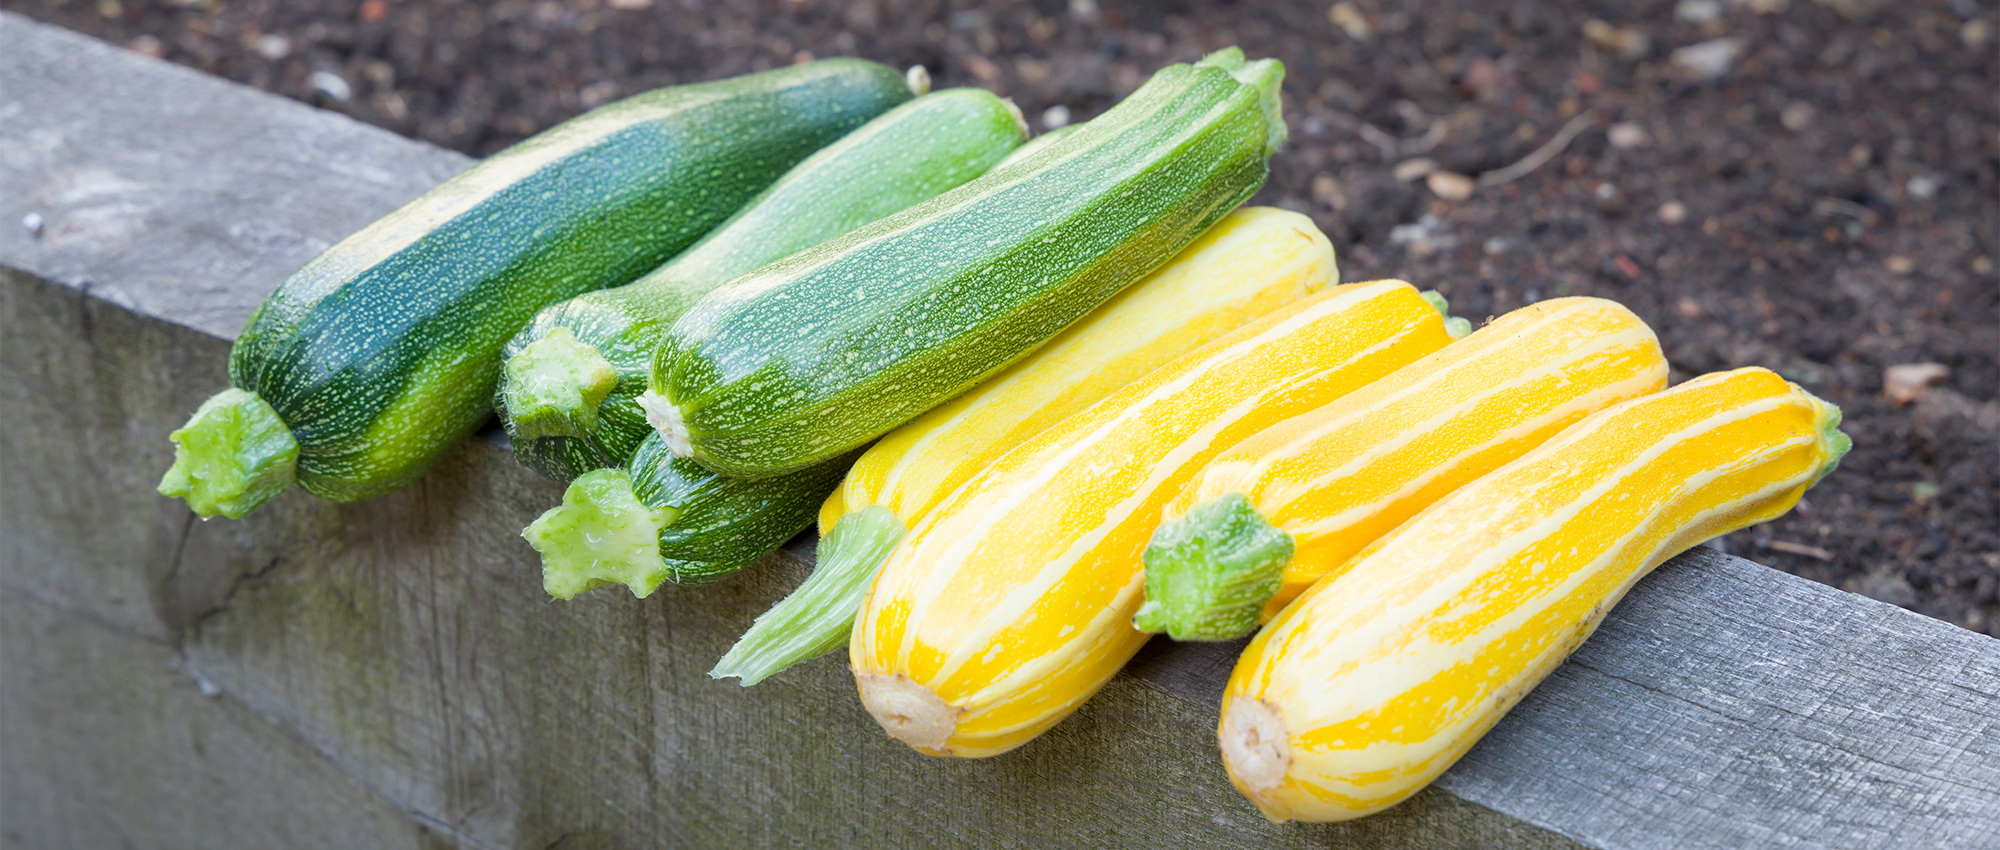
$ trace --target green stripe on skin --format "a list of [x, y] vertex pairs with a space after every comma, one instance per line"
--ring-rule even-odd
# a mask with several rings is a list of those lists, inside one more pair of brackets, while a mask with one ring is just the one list
[[603, 584], [624, 584], [639, 598], [646, 598], [668, 578], [668, 569], [657, 553], [659, 532], [676, 518], [678, 510], [672, 507], [650, 508], [634, 493], [630, 478], [623, 470], [593, 470], [577, 479], [565, 492], [562, 505], [548, 511], [523, 530], [522, 535], [542, 556], [545, 591], [551, 596], [566, 600]]
[[176, 446], [174, 462], [157, 487], [160, 494], [184, 499], [193, 511], [204, 518], [221, 515], [236, 519], [294, 486], [299, 446], [294, 436], [272, 407], [255, 393], [233, 387], [206, 400], [184, 425], [169, 435]]
[[1179, 641], [1217, 641], [1235, 639], [1253, 631], [1268, 600], [1280, 589], [1284, 569], [1295, 553], [1292, 538], [1266, 521], [1243, 494], [1232, 493], [1196, 506], [1186, 516], [1161, 524], [1142, 557], [1146, 570], [1146, 601], [1133, 620], [1135, 628], [1148, 633], [1166, 632]]
[[619, 382], [618, 370], [594, 347], [579, 341], [569, 328], [558, 326], [507, 361], [502, 383], [512, 436], [520, 440], [562, 436], [583, 439], [595, 429], [600, 406]]
[[737, 677], [745, 688], [799, 663], [833, 652], [848, 642], [853, 621], [883, 563], [906, 532], [904, 525], [886, 508], [874, 505], [842, 516], [819, 542], [815, 568], [804, 583], [760, 617], [708, 674], [713, 678]]

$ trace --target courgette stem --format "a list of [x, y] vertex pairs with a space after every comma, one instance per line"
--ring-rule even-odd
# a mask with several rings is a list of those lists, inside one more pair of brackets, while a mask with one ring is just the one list
[[299, 444], [272, 406], [255, 393], [232, 387], [206, 400], [183, 426], [169, 435], [175, 446], [175, 461], [156, 488], [162, 495], [184, 499], [191, 509], [206, 520], [219, 514], [235, 520], [295, 485]]
[[1852, 438], [1838, 429], [1843, 420], [1843, 413], [1839, 407], [1793, 384], [1801, 392], [1818, 407], [1818, 440], [1826, 459], [1806, 487], [1812, 486], [1836, 469], [1842, 459], [1852, 447]]
[[[1185, 516], [1162, 524], [1142, 556], [1147, 569], [1146, 601], [1133, 622], [1141, 631], [1170, 634], [1175, 640], [1219, 641], [1242, 637], [1255, 629], [1267, 602], [1281, 588], [1283, 574], [1295, 549], [1290, 535], [1272, 526], [1241, 493], [1232, 493], [1197, 506]], [[1450, 316], [1448, 300], [1433, 289], [1418, 294], [1443, 317], [1446, 331], [1456, 341], [1472, 332], [1469, 320]]]
[[1180, 641], [1221, 641], [1240, 637], [1254, 631], [1265, 604], [1281, 587], [1283, 573], [1295, 550], [1291, 536], [1268, 523], [1242, 493], [1232, 493], [1198, 505], [1183, 517], [1162, 524], [1142, 556], [1146, 569], [1146, 601], [1134, 617], [1134, 627], [1148, 633], [1165, 632]]
[[569, 328], [558, 326], [507, 361], [501, 385], [515, 438], [530, 439], [561, 436], [583, 440], [597, 425], [599, 407], [618, 384], [619, 372], [595, 347], [579, 342]]
[[1443, 317], [1446, 332], [1453, 340], [1462, 339], [1473, 331], [1470, 321], [1464, 318], [1451, 316], [1449, 312], [1449, 303], [1443, 295], [1435, 290], [1426, 290], [1418, 294]]
[[742, 686], [749, 687], [796, 664], [830, 653], [846, 644], [855, 618], [878, 571], [907, 530], [889, 509], [876, 505], [843, 516], [819, 542], [815, 568], [804, 583], [758, 618], [710, 672], [712, 678], [738, 677]]
[[657, 551], [659, 531], [672, 523], [679, 511], [671, 507], [651, 508], [635, 494], [630, 476], [622, 469], [586, 472], [568, 487], [561, 505], [546, 512], [523, 530], [522, 535], [542, 556], [544, 589], [551, 596], [566, 600], [598, 586], [615, 583], [627, 586], [637, 598], [646, 598], [668, 578], [669, 571]]

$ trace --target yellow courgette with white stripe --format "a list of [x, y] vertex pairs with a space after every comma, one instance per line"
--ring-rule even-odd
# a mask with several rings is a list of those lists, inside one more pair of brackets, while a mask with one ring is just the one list
[[891, 555], [854, 625], [849, 657], [865, 706], [891, 735], [931, 755], [986, 757], [1018, 746], [1060, 720], [1102, 686], [1148, 637], [1130, 625], [1145, 577], [1139, 558], [1163, 506], [1210, 457], [1271, 424], [1340, 397], [1450, 343], [1441, 314], [1405, 282], [1380, 281], [1326, 289], [1185, 355], [1017, 446], [929, 513]]
[[820, 511], [822, 538], [814, 573], [803, 586], [760, 619], [710, 675], [737, 676], [747, 686], [798, 662], [835, 650], [845, 641], [869, 581], [903, 535], [924, 513], [1014, 445], [1124, 386], [1169, 360], [1336, 281], [1333, 247], [1307, 216], [1275, 208], [1251, 206], [1231, 213], [1149, 277], [1113, 298], [1022, 361], [960, 397], [887, 434], [861, 456]]
[[1274, 425], [1216, 457], [1185, 489], [1147, 549], [1148, 600], [1134, 623], [1146, 632], [1169, 632], [1175, 639], [1222, 640], [1241, 637], [1377, 538], [1444, 495], [1518, 457], [1591, 412], [1665, 387], [1668, 367], [1655, 335], [1642, 319], [1615, 302], [1593, 298], [1562, 298], [1520, 308], [1464, 339], [1331, 404]]
[[1533, 451], [1448, 496], [1363, 551], [1343, 573], [1314, 585], [1267, 626], [1243, 653], [1226, 687], [1219, 731], [1222, 754], [1233, 783], [1272, 820], [1332, 821], [1363, 816], [1405, 799], [1443, 772], [1580, 644], [1633, 585], [1658, 564], [1702, 540], [1782, 515], [1839, 461], [1851, 443], [1838, 429], [1839, 410], [1762, 368], [1706, 375], [1670, 390], [1621, 403], [1573, 425]]

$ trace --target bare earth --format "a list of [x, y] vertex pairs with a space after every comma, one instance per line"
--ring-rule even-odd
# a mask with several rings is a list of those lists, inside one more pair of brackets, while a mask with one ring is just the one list
[[[1309, 212], [1334, 240], [1347, 281], [1396, 276], [1446, 293], [1457, 313], [1478, 319], [1561, 294], [1619, 299], [1654, 325], [1675, 368], [1674, 379], [1746, 365], [1767, 365], [1844, 408], [1856, 449], [1789, 517], [1721, 541], [1729, 551], [2000, 637], [2000, 62], [2000, 22], [1991, 3], [1863, 0], [1647, 0], [1589, 3], [1489, 0], [1406, 3], [1122, 2], [1115, 0], [1021, 3], [627, 0], [459, 2], [455, 0], [0, 0], [6, 8], [472, 154], [486, 154], [590, 107], [655, 86], [733, 75], [815, 57], [855, 54], [894, 65], [925, 64], [940, 86], [979, 85], [1016, 99], [1037, 129], [1098, 114], [1160, 67], [1232, 44], [1288, 64], [1284, 104], [1292, 136], [1257, 201]], [[1883, 398], [1885, 369], [1908, 363], [1941, 363], [1949, 373], [1913, 404]]]

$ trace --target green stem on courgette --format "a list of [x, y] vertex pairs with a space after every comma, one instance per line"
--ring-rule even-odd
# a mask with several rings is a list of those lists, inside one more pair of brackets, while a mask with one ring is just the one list
[[549, 510], [524, 529], [521, 535], [542, 555], [544, 587], [548, 595], [565, 600], [598, 586], [614, 583], [626, 585], [636, 597], [645, 598], [668, 579], [669, 570], [657, 551], [660, 530], [672, 523], [680, 511], [673, 507], [650, 508], [635, 494], [629, 474], [622, 470], [603, 469], [586, 473], [570, 485], [560, 506]]
[[879, 569], [906, 531], [900, 520], [884, 506], [872, 506], [843, 516], [819, 542], [815, 568], [803, 584], [761, 616], [708, 674], [713, 678], [737, 677], [745, 688], [799, 663], [832, 652], [847, 642], [853, 621]]
[[1266, 602], [1280, 589], [1283, 572], [1293, 556], [1294, 545], [1290, 535], [1271, 525], [1241, 493], [1232, 493], [1196, 506], [1185, 516], [1161, 525], [1141, 557], [1146, 567], [1146, 601], [1134, 618], [1134, 627], [1149, 633], [1168, 632], [1175, 640], [1218, 641], [1244, 636], [1255, 628]]
[[294, 485], [299, 446], [292, 433], [273, 408], [257, 394], [232, 387], [206, 400], [184, 426], [169, 435], [176, 446], [174, 462], [157, 487], [160, 494], [184, 499], [195, 513], [207, 519], [219, 514], [235, 520]]
[[596, 427], [599, 408], [620, 380], [616, 368], [593, 347], [580, 342], [568, 328], [558, 326], [507, 361], [502, 386], [514, 436], [525, 439], [561, 436], [582, 439]]
[[1461, 339], [1473, 332], [1470, 321], [1464, 318], [1451, 316], [1449, 312], [1449, 303], [1443, 295], [1435, 290], [1426, 290], [1420, 293], [1420, 297], [1432, 306], [1443, 317], [1446, 332], [1454, 340]]
[[1851, 450], [1853, 442], [1850, 436], [1839, 430], [1844, 415], [1839, 407], [1799, 387], [1800, 392], [1804, 393], [1818, 405], [1818, 437], [1826, 460], [1806, 486], [1811, 487], [1837, 468], [1842, 459]]

